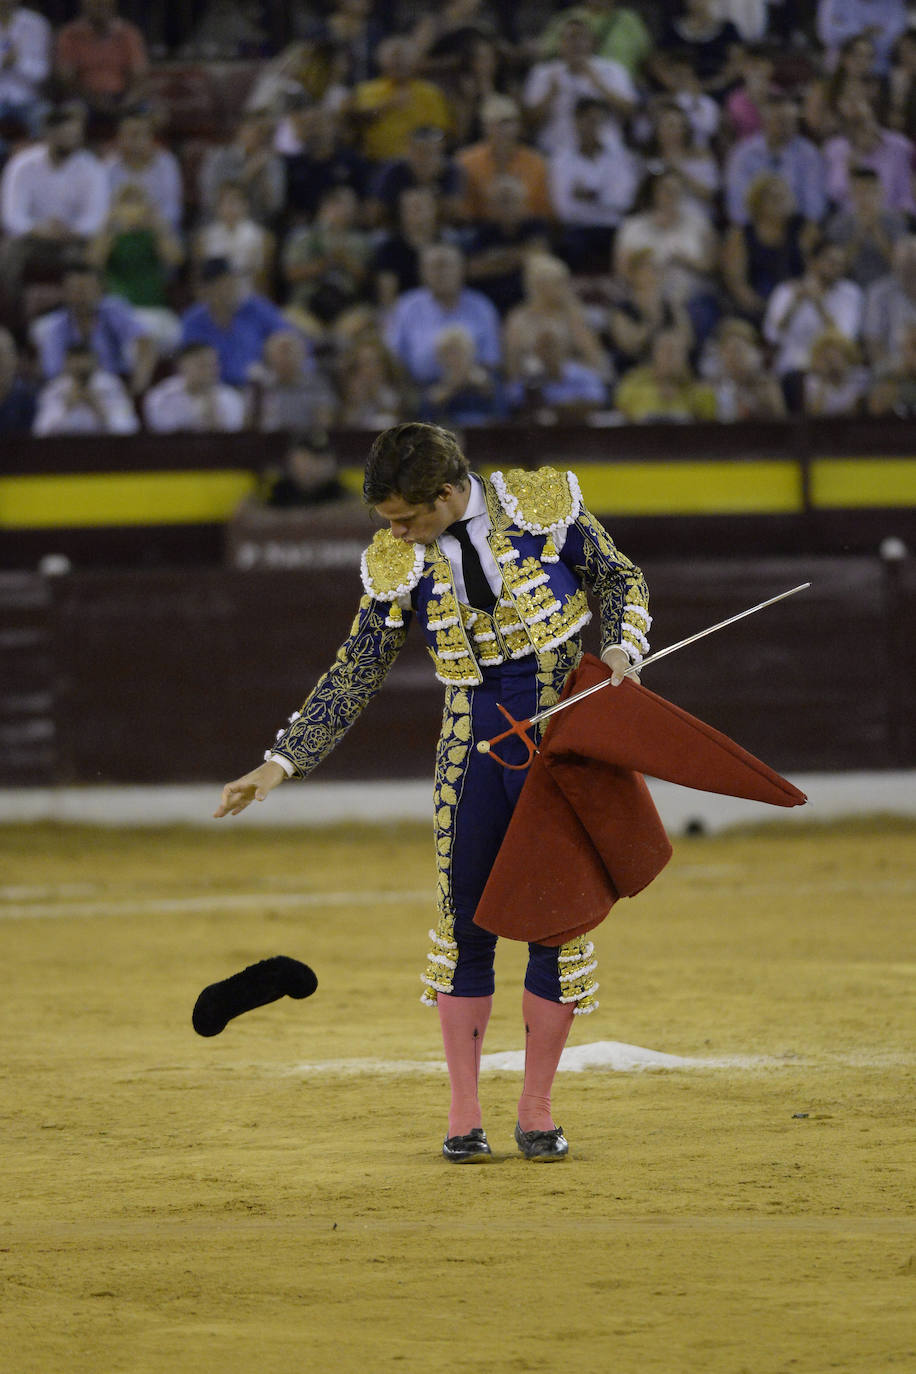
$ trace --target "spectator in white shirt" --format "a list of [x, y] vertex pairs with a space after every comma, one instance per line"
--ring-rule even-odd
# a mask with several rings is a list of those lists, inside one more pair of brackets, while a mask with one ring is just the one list
[[789, 409], [798, 413], [803, 402], [802, 379], [810, 364], [812, 346], [825, 330], [832, 329], [847, 339], [856, 341], [862, 328], [863, 293], [857, 285], [844, 277], [848, 253], [842, 246], [822, 239], [811, 252], [808, 272], [802, 277], [781, 283], [770, 296], [762, 329], [766, 340], [775, 348], [774, 371], [781, 380]]
[[576, 147], [574, 113], [577, 102], [584, 97], [598, 98], [608, 106], [611, 118], [619, 124], [627, 120], [636, 108], [637, 91], [630, 75], [622, 65], [614, 60], [593, 56], [594, 34], [588, 23], [574, 16], [564, 23], [561, 33], [559, 59], [536, 63], [529, 72], [523, 91], [523, 104], [538, 127], [537, 144], [546, 155], [556, 155]]
[[23, 279], [32, 267], [48, 272], [82, 256], [85, 242], [100, 229], [108, 214], [109, 194], [104, 169], [98, 158], [83, 147], [83, 121], [79, 110], [64, 106], [50, 112], [45, 121], [45, 136], [42, 142], [27, 147], [10, 157], [0, 180], [0, 220], [8, 240], [0, 254], [0, 272], [9, 306], [17, 308]]
[[149, 430], [158, 433], [170, 433], [179, 431], [202, 432], [236, 432], [244, 428], [245, 404], [242, 394], [235, 388], [219, 381], [219, 356], [214, 348], [205, 344], [189, 343], [178, 354], [178, 373], [160, 382], [147, 393], [143, 405], [144, 420]]
[[[649, 248], [653, 260], [662, 275], [665, 295], [673, 305], [686, 306], [693, 312], [698, 301], [712, 299], [714, 288], [714, 274], [717, 264], [717, 238], [707, 214], [696, 209], [688, 203], [681, 177], [677, 172], [667, 170], [646, 180], [636, 204], [646, 208], [625, 218], [617, 234], [614, 252], [618, 272], [629, 255], [643, 248]], [[703, 320], [694, 320], [694, 326], [701, 334], [715, 322], [704, 315]]]
[[100, 369], [92, 349], [81, 343], [68, 347], [64, 371], [43, 387], [38, 398], [38, 409], [32, 432], [37, 436], [88, 434], [106, 434], [127, 435], [135, 433], [139, 428], [138, 417], [125, 387], [118, 377]]
[[575, 110], [575, 141], [573, 147], [554, 156], [550, 162], [551, 193], [558, 220], [563, 227], [561, 255], [574, 272], [607, 272], [614, 232], [622, 217], [632, 206], [639, 183], [639, 164], [613, 127], [608, 127], [608, 107], [603, 101], [589, 97], [578, 100]]
[[37, 133], [41, 105], [40, 92], [50, 70], [51, 42], [51, 29], [46, 19], [33, 10], [17, 5], [14, 0], [0, 0], [0, 118], [14, 117], [31, 134]]
[[270, 273], [275, 244], [274, 236], [251, 217], [249, 197], [241, 183], [227, 180], [220, 185], [217, 195], [215, 216], [200, 229], [195, 242], [194, 255], [198, 264], [213, 258], [227, 259], [235, 272], [242, 295], [257, 291], [269, 293]]
[[106, 163], [106, 173], [112, 196], [125, 184], [138, 185], [144, 189], [158, 216], [174, 231], [180, 230], [184, 211], [182, 179], [179, 161], [173, 153], [157, 144], [154, 138], [152, 116], [138, 107], [127, 112], [119, 121], [117, 139], [114, 150]]

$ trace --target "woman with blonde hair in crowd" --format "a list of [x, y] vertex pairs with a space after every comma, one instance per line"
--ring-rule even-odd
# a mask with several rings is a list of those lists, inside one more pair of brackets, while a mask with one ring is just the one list
[[860, 351], [856, 343], [838, 330], [828, 328], [812, 344], [809, 368], [803, 382], [804, 413], [811, 416], [848, 416], [861, 413], [870, 381], [868, 370], [862, 364]]
[[777, 173], [763, 172], [750, 183], [745, 199], [749, 219], [746, 225], [732, 224], [727, 231], [723, 243], [722, 274], [730, 296], [741, 312], [755, 320], [762, 318], [769, 297], [780, 282], [803, 275], [804, 269], [803, 240], [803, 222], [787, 182]]
[[523, 301], [507, 313], [504, 326], [503, 339], [506, 376], [510, 382], [524, 378], [526, 362], [531, 357], [537, 332], [543, 324], [555, 324], [562, 330], [571, 356], [593, 368], [604, 378], [608, 375], [610, 361], [597, 334], [588, 321], [583, 305], [575, 294], [569, 269], [560, 259], [544, 253], [531, 253], [526, 260], [523, 273], [525, 295]]

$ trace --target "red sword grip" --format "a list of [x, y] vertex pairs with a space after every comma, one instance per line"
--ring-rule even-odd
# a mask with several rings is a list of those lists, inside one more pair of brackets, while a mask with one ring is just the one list
[[[487, 741], [481, 741], [477, 746], [479, 752], [487, 753], [501, 766], [512, 771], [519, 771], [529, 768], [537, 752], [537, 747], [527, 733], [532, 724], [531, 720], [518, 721], [498, 702], [496, 707], [509, 723], [510, 728]], [[493, 746], [513, 736], [518, 737], [528, 752], [524, 763], [512, 764], [507, 762], [493, 751]]]

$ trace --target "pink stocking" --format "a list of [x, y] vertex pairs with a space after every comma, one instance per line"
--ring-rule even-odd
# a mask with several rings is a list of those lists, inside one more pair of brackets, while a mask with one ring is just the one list
[[483, 1125], [478, 1095], [478, 1079], [483, 1040], [491, 1009], [492, 997], [461, 997], [439, 992], [437, 998], [442, 1034], [451, 1087], [448, 1136], [467, 1135], [472, 1129]]
[[549, 1001], [525, 989], [523, 993], [523, 1012], [526, 1030], [526, 1050], [524, 1084], [518, 1107], [518, 1120], [523, 1131], [541, 1131], [554, 1129], [555, 1124], [551, 1115], [551, 1091], [554, 1078], [574, 1017], [573, 1005]]

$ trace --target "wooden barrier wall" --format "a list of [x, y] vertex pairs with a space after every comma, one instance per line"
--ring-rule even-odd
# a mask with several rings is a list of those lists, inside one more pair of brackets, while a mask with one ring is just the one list
[[[297, 573], [242, 572], [219, 569], [83, 572], [50, 579], [26, 573], [0, 575], [0, 780], [3, 784], [213, 781], [251, 768], [330, 660], [348, 628], [360, 591], [356, 565], [348, 573], [334, 567]], [[916, 636], [916, 573], [912, 559], [810, 558], [644, 562], [653, 602], [652, 644], [658, 648], [807, 579], [812, 588], [648, 669], [645, 683], [717, 727], [782, 771], [916, 767]], [[413, 634], [383, 690], [320, 773], [325, 778], [429, 777], [443, 696], [418, 634]]]

